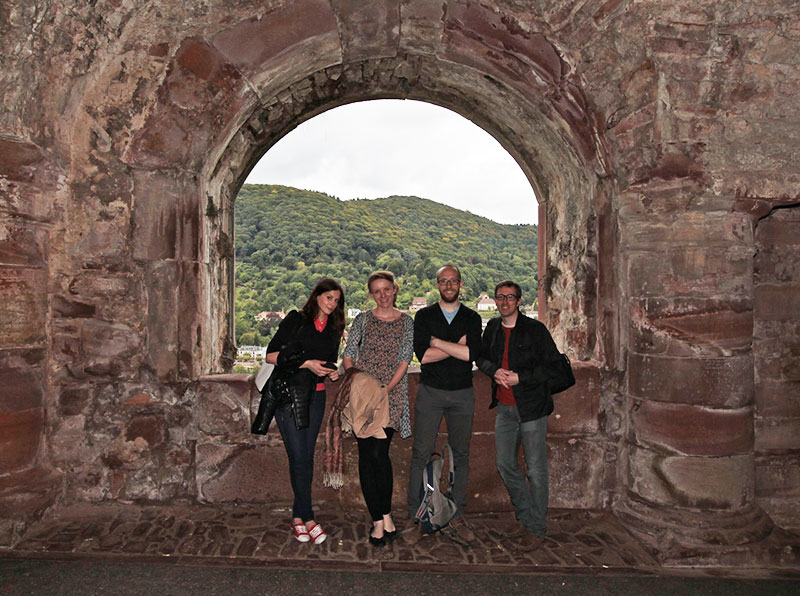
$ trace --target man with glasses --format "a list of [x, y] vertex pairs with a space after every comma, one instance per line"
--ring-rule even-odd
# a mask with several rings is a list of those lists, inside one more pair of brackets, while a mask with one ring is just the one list
[[[460, 303], [459, 294], [463, 283], [459, 269], [453, 265], [445, 265], [437, 271], [436, 282], [440, 297], [438, 302], [416, 312], [414, 323], [414, 350], [421, 364], [420, 383], [415, 406], [414, 435], [408, 492], [408, 516], [413, 519], [420, 504], [421, 477], [424, 469], [435, 449], [435, 443], [442, 418], [446, 420], [449, 443], [453, 452], [455, 479], [452, 493], [459, 510], [446, 529], [451, 538], [467, 544], [474, 540], [474, 535], [463, 517], [466, 500], [469, 465], [469, 450], [474, 412], [474, 400], [472, 363], [480, 351], [482, 320], [476, 312]], [[420, 531], [405, 535], [407, 542], [415, 543], [421, 536]]]
[[[497, 407], [495, 434], [497, 468], [508, 492], [522, 528], [506, 536], [520, 539], [514, 545], [521, 550], [532, 550], [541, 545], [546, 531], [546, 516], [549, 493], [546, 440], [547, 418], [554, 408], [548, 385], [548, 364], [559, 356], [558, 349], [544, 324], [519, 312], [522, 294], [520, 286], [512, 281], [503, 281], [495, 286], [495, 299], [500, 316], [490, 320], [483, 334], [481, 351], [477, 361], [478, 368], [492, 379], [492, 400], [490, 408]], [[518, 465], [518, 453], [521, 444], [524, 451], [527, 478]]]

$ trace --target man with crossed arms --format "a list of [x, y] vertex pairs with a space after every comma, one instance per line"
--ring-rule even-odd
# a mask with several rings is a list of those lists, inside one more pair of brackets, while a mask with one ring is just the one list
[[[420, 383], [415, 405], [414, 435], [408, 492], [408, 515], [413, 520], [419, 506], [423, 471], [433, 452], [442, 416], [447, 422], [448, 440], [453, 452], [455, 479], [452, 493], [458, 507], [456, 515], [446, 529], [449, 536], [458, 542], [469, 543], [476, 537], [463, 517], [466, 501], [469, 466], [469, 450], [474, 412], [474, 401], [472, 363], [479, 353], [482, 322], [479, 314], [459, 302], [459, 294], [463, 283], [459, 269], [453, 265], [444, 265], [436, 273], [440, 301], [416, 312], [414, 324], [414, 350], [421, 364]], [[405, 541], [414, 544], [423, 535], [419, 532], [405, 533]]]

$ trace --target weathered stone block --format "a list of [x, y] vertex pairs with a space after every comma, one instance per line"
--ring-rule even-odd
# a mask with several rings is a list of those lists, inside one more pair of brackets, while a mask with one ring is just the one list
[[444, 21], [446, 5], [426, 0], [406, 0], [400, 3], [400, 47], [405, 50], [412, 49], [417, 52], [435, 53], [441, 49], [442, 34], [444, 29]]
[[331, 3], [334, 13], [348, 17], [339, 19], [339, 30], [342, 41], [344, 61], [354, 61], [377, 57], [392, 57], [396, 55], [400, 31], [400, 15], [396, 2], [389, 0], [333, 0]]
[[6, 474], [32, 466], [38, 453], [44, 420], [42, 408], [31, 408], [31, 409], [5, 413], [0, 413], [0, 475]]
[[155, 169], [191, 164], [191, 168], [200, 169], [206, 156], [204, 149], [211, 140], [215, 132], [203, 124], [211, 121], [216, 122], [218, 128], [235, 117], [244, 105], [255, 100], [243, 86], [242, 73], [214, 48], [198, 38], [187, 37], [183, 39], [169, 67], [167, 76], [158, 91], [158, 102], [146, 125], [135, 135], [126, 159], [131, 163]]
[[746, 245], [753, 243], [752, 224], [750, 218], [741, 213], [718, 213], [686, 212], [670, 218], [644, 219], [623, 218], [620, 227], [620, 243], [632, 250], [660, 250], [666, 247], [678, 247], [698, 246], [706, 248], [715, 247], [725, 248], [739, 244]]
[[800, 453], [792, 454], [757, 454], [755, 459], [756, 471], [756, 498], [771, 497], [796, 498], [800, 504]]
[[[772, 379], [760, 379], [756, 386], [756, 409], [758, 416], [767, 419], [794, 418], [800, 418], [800, 381], [788, 380], [782, 378]], [[758, 375], [761, 376], [761, 370]]]
[[0, 172], [3, 176], [15, 181], [28, 181], [32, 179], [35, 167], [42, 162], [44, 158], [40, 148], [34, 144], [20, 140], [5, 138], [0, 138]]
[[209, 267], [201, 263], [191, 262], [180, 263], [179, 291], [180, 299], [178, 313], [178, 364], [180, 377], [192, 379], [197, 377], [203, 370], [203, 345], [204, 329], [209, 321], [206, 307], [208, 286]]
[[66, 467], [74, 466], [79, 463], [93, 462], [98, 454], [100, 447], [95, 444], [94, 449], [87, 443], [91, 440], [86, 429], [86, 417], [81, 414], [60, 417], [57, 425], [48, 436], [48, 450], [54, 463]]
[[197, 399], [194, 410], [194, 415], [199, 429], [205, 433], [212, 436], [236, 434], [243, 435], [249, 432], [251, 421], [250, 415], [251, 401], [258, 403], [258, 395], [250, 379], [250, 375], [240, 374], [201, 376], [197, 389]]
[[288, 52], [297, 54], [294, 65], [298, 72], [303, 72], [303, 65], [312, 57], [325, 63], [341, 57], [341, 52], [336, 18], [329, 2], [322, 0], [300, 0], [275, 9], [260, 17], [246, 20], [218, 33], [213, 39], [213, 46], [234, 63], [239, 70], [249, 75], [258, 75], [259, 79], [268, 81], [272, 72], [271, 64], [279, 56]]
[[777, 285], [773, 284], [760, 284], [756, 286], [754, 308], [756, 318], [762, 320], [796, 320], [800, 309], [800, 282]]
[[630, 256], [627, 274], [629, 292], [632, 297], [675, 297], [682, 296], [711, 298], [721, 296], [732, 298], [749, 296], [752, 289], [752, 255], [739, 248], [732, 248], [726, 251], [706, 248], [697, 246], [668, 250], [661, 254], [635, 254]]
[[744, 507], [754, 499], [754, 463], [752, 454], [723, 457], [690, 457], [665, 455], [645, 448], [631, 446], [628, 463], [629, 486], [632, 491], [647, 501], [663, 505], [709, 509], [733, 509]]
[[628, 390], [631, 396], [661, 401], [703, 405], [714, 408], [738, 408], [751, 404], [754, 396], [753, 361], [751, 354], [725, 358], [677, 358], [657, 356], [647, 356], [630, 353], [628, 357], [628, 369], [629, 373]]
[[111, 297], [125, 296], [133, 292], [135, 283], [131, 274], [126, 272], [115, 272], [99, 270], [81, 270], [71, 281], [68, 288], [70, 293], [78, 298]]
[[289, 479], [288, 462], [283, 445], [278, 441], [271, 441], [265, 444], [241, 444], [235, 445], [207, 442], [198, 443], [195, 450], [197, 494], [200, 502], [251, 502], [292, 503], [292, 493]]
[[85, 409], [89, 404], [93, 396], [92, 388], [83, 386], [81, 387], [63, 387], [59, 395], [58, 404], [58, 411], [61, 416], [75, 416], [83, 413]]
[[52, 308], [54, 313], [63, 317], [70, 318], [90, 318], [95, 316], [96, 312], [96, 305], [87, 302], [69, 299], [59, 295], [55, 295], [52, 300]]
[[572, 365], [576, 381], [576, 385], [564, 392], [554, 396], [554, 411], [548, 419], [548, 434], [592, 434], [597, 432], [599, 425], [598, 417], [600, 394], [600, 371], [598, 367], [587, 363], [575, 362]]
[[93, 221], [87, 225], [77, 248], [77, 252], [83, 259], [85, 264], [90, 268], [94, 265], [103, 263], [108, 260], [124, 259], [130, 242], [129, 233], [129, 223], [123, 220], [107, 220]]
[[[796, 249], [800, 242], [800, 221], [790, 219], [791, 215], [785, 215], [779, 212], [771, 215], [758, 223], [756, 230], [756, 238], [758, 243], [763, 246], [769, 248], [782, 247], [788, 249], [792, 247]], [[786, 214], [791, 214], [791, 210], [786, 210]]]
[[577, 509], [594, 509], [602, 507], [605, 499], [603, 489], [607, 475], [615, 473], [615, 463], [605, 463], [602, 445], [598, 442], [579, 438], [552, 437], [548, 438], [548, 452], [550, 507]]
[[753, 313], [750, 301], [735, 301], [680, 299], [634, 299], [630, 301], [631, 323], [630, 327], [631, 347], [634, 352], [646, 354], [659, 354], [673, 356], [725, 356], [750, 350], [753, 332]]
[[0, 266], [7, 266], [37, 268], [45, 266], [48, 256], [48, 234], [44, 231], [4, 222], [0, 222]]
[[144, 439], [150, 449], [157, 447], [163, 443], [167, 436], [168, 430], [166, 423], [163, 417], [154, 415], [139, 415], [131, 418], [126, 427], [125, 432], [125, 441], [135, 441], [139, 438]]
[[42, 269], [16, 269], [0, 268], [0, 304], [4, 305], [0, 310], [0, 328], [4, 329], [0, 337], [0, 347], [18, 347], [44, 342], [47, 293], [47, 272]]
[[174, 175], [139, 171], [134, 176], [134, 191], [136, 198], [133, 207], [133, 215], [134, 229], [132, 239], [132, 254], [135, 259], [145, 260], [176, 259], [176, 246], [179, 236], [181, 195], [183, 188], [182, 180]]
[[632, 400], [630, 405], [631, 437], [634, 442], [665, 452], [699, 456], [722, 456], [751, 453], [754, 443], [753, 426], [753, 407], [730, 409], [713, 409], [701, 406], [660, 402], [644, 400]]
[[755, 424], [755, 447], [758, 453], [773, 451], [791, 451], [800, 450], [800, 418], [766, 418], [756, 417]]
[[0, 350], [0, 413], [9, 413], [43, 407], [44, 383], [44, 375], [41, 369], [43, 354], [42, 350], [26, 350]]
[[142, 340], [138, 333], [126, 325], [111, 323], [89, 319], [84, 322], [81, 328], [81, 344], [84, 357], [83, 368], [88, 374], [97, 375], [130, 375], [137, 369], [141, 359]]
[[180, 271], [177, 261], [158, 261], [147, 266], [145, 278], [147, 290], [147, 330], [148, 334], [147, 351], [148, 361], [160, 378], [166, 380], [175, 380], [178, 376], [178, 322], [181, 309], [180, 293], [175, 289], [179, 287]]

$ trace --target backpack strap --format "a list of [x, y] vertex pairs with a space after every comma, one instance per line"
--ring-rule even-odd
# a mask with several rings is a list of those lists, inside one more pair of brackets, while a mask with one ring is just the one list
[[440, 457], [444, 460], [445, 452], [447, 452], [448, 458], [447, 456], [449, 472], [448, 480], [451, 492], [454, 482], [454, 464], [453, 453], [449, 443], [445, 443], [442, 448], [442, 453]]

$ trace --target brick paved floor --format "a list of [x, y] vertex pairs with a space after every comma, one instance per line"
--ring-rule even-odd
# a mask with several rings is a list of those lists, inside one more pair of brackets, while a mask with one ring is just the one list
[[[286, 568], [378, 572], [401, 572], [416, 571], [493, 574], [560, 573], [632, 573], [638, 575], [665, 575], [675, 571], [663, 568], [625, 529], [611, 513], [581, 510], [550, 510], [549, 529], [544, 545], [530, 553], [515, 549], [515, 542], [501, 535], [516, 526], [509, 514], [470, 517], [477, 539], [471, 546], [463, 546], [442, 535], [428, 536], [412, 547], [400, 538], [386, 548], [373, 548], [367, 541], [370, 524], [365, 512], [328, 511], [317, 516], [330, 537], [323, 545], [300, 544], [290, 535], [288, 510], [251, 506], [134, 507], [117, 504], [99, 505], [82, 504], [59, 510], [31, 526], [12, 551], [5, 551], [5, 555], [17, 558], [33, 557], [86, 558], [110, 557], [144, 561], [157, 559], [196, 564], [253, 565]], [[711, 575], [800, 579], [800, 536], [786, 534], [759, 547], [761, 555], [754, 558], [757, 569], [710, 569]]]

